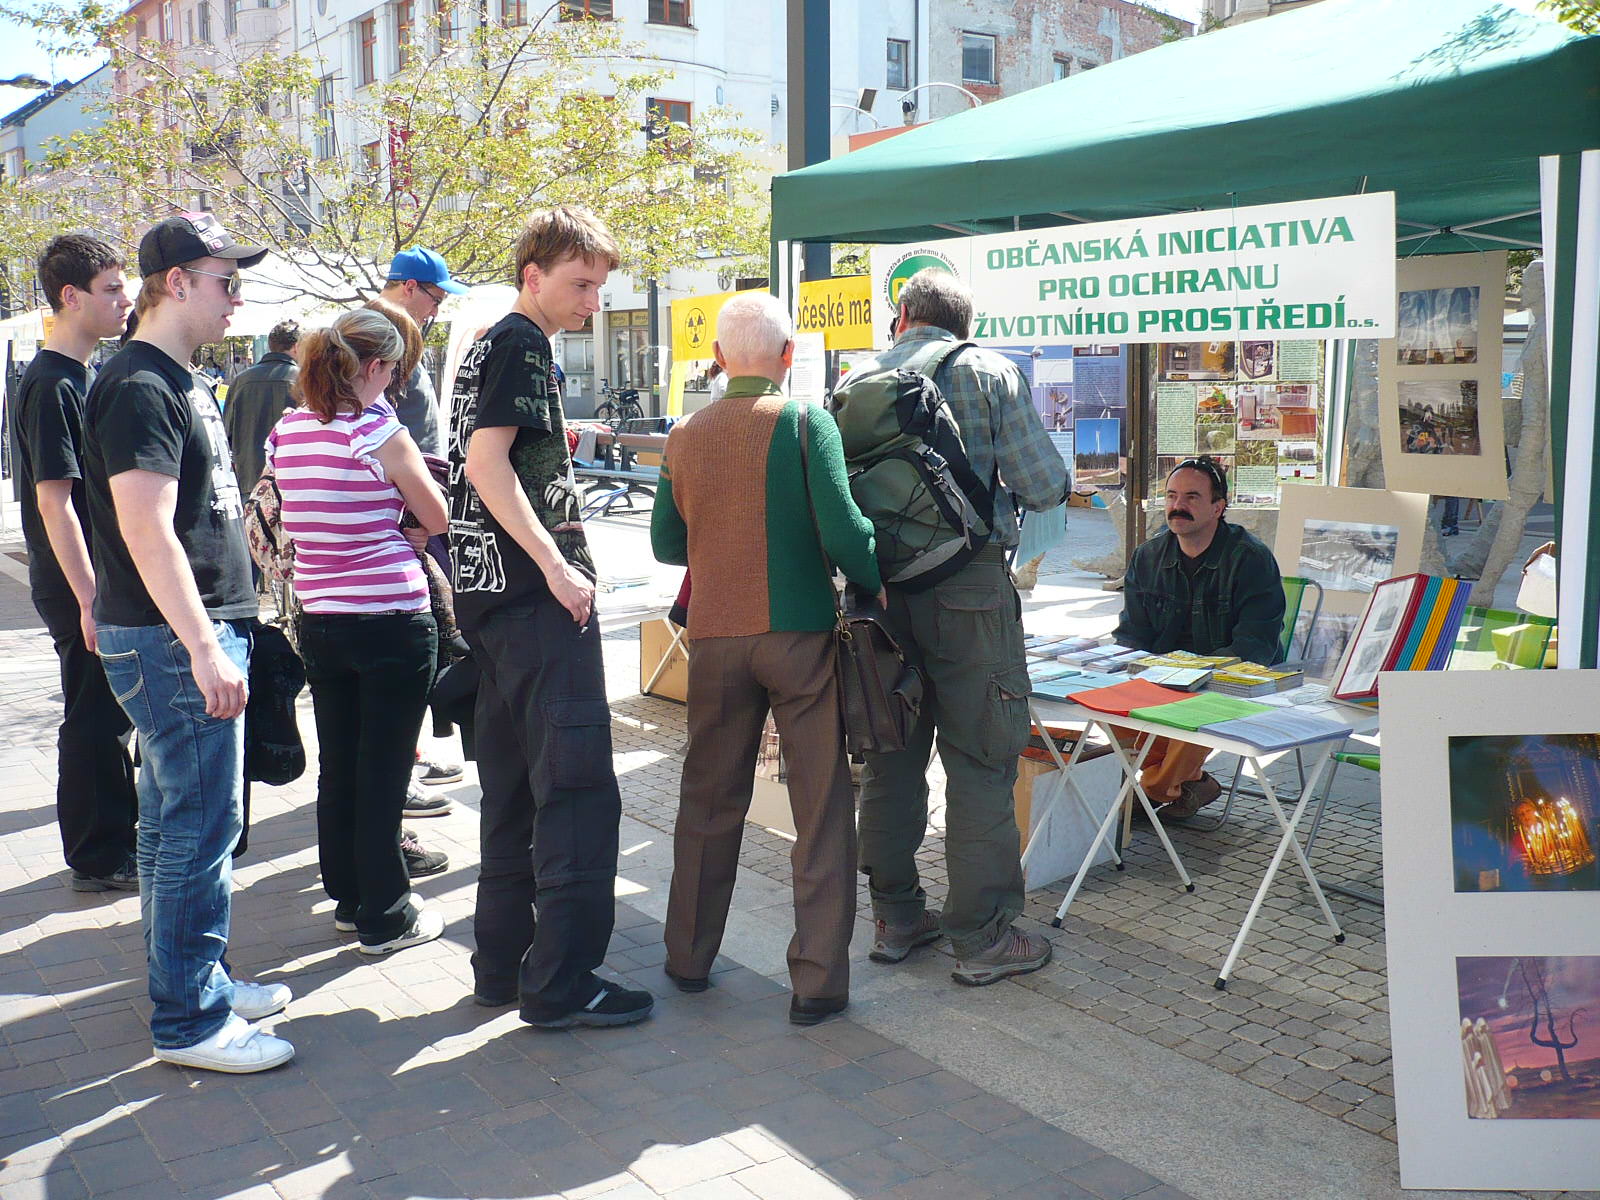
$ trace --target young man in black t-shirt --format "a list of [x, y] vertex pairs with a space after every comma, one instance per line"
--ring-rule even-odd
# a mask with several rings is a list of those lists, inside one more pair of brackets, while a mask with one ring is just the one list
[[222, 421], [210, 384], [189, 367], [197, 346], [221, 340], [240, 301], [239, 270], [261, 261], [266, 252], [234, 241], [210, 213], [186, 213], [157, 223], [141, 241], [138, 333], [103, 368], [86, 401], [84, 470], [99, 583], [94, 608], [99, 647], [109, 683], [139, 733], [143, 758], [138, 831], [138, 853], [155, 1056], [168, 1062], [235, 1073], [264, 1070], [291, 1059], [294, 1047], [248, 1023], [283, 1009], [290, 998], [288, 987], [233, 981], [223, 963], [231, 923], [231, 854], [242, 830], [243, 742], [251, 626], [258, 608], [242, 528], [242, 502]]
[[468, 349], [454, 388], [450, 444], [452, 559], [457, 617], [471, 644], [481, 674], [474, 721], [481, 788], [481, 855], [473, 961], [476, 999], [487, 1007], [519, 1002], [522, 1019], [545, 1028], [628, 1024], [650, 1015], [652, 996], [596, 977], [612, 934], [620, 797], [611, 759], [610, 712], [606, 702], [598, 623], [594, 613], [595, 570], [585, 536], [548, 337], [559, 330], [576, 330], [600, 307], [599, 289], [619, 260], [615, 242], [593, 213], [558, 207], [532, 216], [515, 252], [518, 299], [512, 311]]
[[15, 420], [22, 526], [28, 551], [31, 597], [51, 636], [59, 659], [65, 710], [58, 737], [57, 815], [73, 891], [138, 890], [138, 876], [134, 853], [134, 825], [137, 809], [132, 763], [123, 741], [130, 724], [109, 688], [95, 649], [94, 601], [96, 581], [89, 554], [88, 510], [81, 468], [84, 398], [88, 388], [88, 359], [100, 340], [119, 336], [130, 308], [120, 256], [102, 241], [79, 233], [53, 238], [39, 259], [37, 272], [56, 324], [22, 378]]

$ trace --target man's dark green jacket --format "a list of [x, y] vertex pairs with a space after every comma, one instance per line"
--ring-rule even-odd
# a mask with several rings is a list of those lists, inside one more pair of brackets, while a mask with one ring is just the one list
[[1123, 614], [1114, 635], [1116, 643], [1157, 653], [1180, 649], [1203, 655], [1235, 655], [1248, 662], [1270, 664], [1282, 657], [1279, 650], [1285, 611], [1285, 598], [1276, 560], [1269, 548], [1246, 530], [1222, 520], [1191, 581], [1180, 563], [1181, 551], [1177, 537], [1168, 529], [1136, 549], [1125, 577]]

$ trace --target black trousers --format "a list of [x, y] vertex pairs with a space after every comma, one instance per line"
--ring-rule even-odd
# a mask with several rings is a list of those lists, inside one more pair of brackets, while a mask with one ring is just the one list
[[76, 599], [69, 598], [33, 600], [50, 634], [59, 660], [65, 712], [58, 736], [57, 813], [66, 862], [76, 872], [101, 877], [117, 870], [135, 853], [135, 824], [138, 807], [132, 762], [123, 741], [132, 726], [109, 688], [100, 659], [83, 642]]
[[599, 985], [592, 972], [603, 962], [613, 928], [620, 797], [612, 762], [610, 712], [605, 696], [599, 625], [593, 617], [581, 628], [553, 598], [530, 606], [498, 611], [479, 625], [470, 639], [481, 674], [475, 711], [478, 768], [482, 788], [479, 873], [473, 963], [476, 991], [483, 996], [520, 996], [523, 1015], [536, 1019], [562, 1015], [592, 1000]]
[[411, 918], [410, 884], [399, 841], [402, 810], [414, 762], [414, 752], [434, 674], [436, 626], [431, 612], [390, 614], [304, 614], [300, 647], [312, 696], [319, 743], [317, 811], [320, 868], [326, 893], [342, 906], [356, 905], [355, 921], [360, 940], [368, 945], [388, 941], [404, 931]]

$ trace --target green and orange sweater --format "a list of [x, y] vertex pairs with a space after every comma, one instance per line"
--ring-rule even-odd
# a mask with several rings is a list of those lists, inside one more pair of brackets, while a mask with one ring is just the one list
[[688, 565], [693, 580], [687, 625], [689, 638], [739, 636], [779, 631], [827, 631], [834, 626], [834, 606], [822, 552], [853, 582], [875, 593], [881, 587], [872, 527], [851, 498], [839, 432], [829, 413], [814, 407], [808, 417], [809, 483], [817, 530], [808, 511], [799, 451], [798, 418], [801, 402], [786, 399], [768, 379], [744, 376], [731, 379], [725, 396], [675, 426], [668, 439], [651, 524], [652, 545], [658, 561]]

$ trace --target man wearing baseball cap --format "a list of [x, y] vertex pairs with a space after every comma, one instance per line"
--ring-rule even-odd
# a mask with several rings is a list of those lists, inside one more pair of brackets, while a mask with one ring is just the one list
[[211, 213], [183, 213], [156, 224], [141, 240], [137, 332], [101, 371], [86, 399], [83, 467], [98, 585], [93, 606], [99, 651], [112, 691], [137, 730], [143, 757], [137, 845], [155, 1056], [167, 1062], [233, 1073], [260, 1071], [289, 1060], [294, 1047], [249, 1023], [279, 1012], [291, 998], [288, 987], [233, 980], [223, 963], [230, 930], [231, 854], [241, 833], [243, 742], [251, 624], [258, 610], [242, 528], [242, 504], [221, 416], [208, 381], [190, 370], [196, 347], [221, 340], [241, 299], [240, 269], [260, 262], [266, 251], [234, 240]]
[[[464, 294], [470, 289], [451, 278], [447, 265], [440, 255], [426, 248], [414, 247], [396, 254], [387, 272], [387, 282], [379, 297], [400, 306], [423, 330], [435, 318], [446, 296]], [[426, 352], [398, 392], [396, 405], [397, 415], [423, 453], [442, 457], [445, 452], [439, 425], [438, 401]]]

